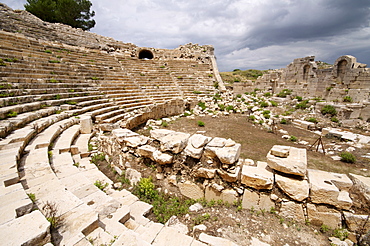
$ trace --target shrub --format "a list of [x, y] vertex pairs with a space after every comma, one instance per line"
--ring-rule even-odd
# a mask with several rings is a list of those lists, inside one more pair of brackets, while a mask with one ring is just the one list
[[320, 228], [320, 231], [324, 233], [328, 232], [331, 228], [328, 226], [324, 224], [322, 224]]
[[248, 117], [248, 119], [253, 121], [257, 118], [253, 115], [251, 115]]
[[198, 102], [198, 106], [203, 110], [207, 109], [206, 108], [205, 102]]
[[296, 96], [295, 99], [299, 100], [297, 101], [302, 101], [302, 97], [301, 96]]
[[228, 111], [235, 111], [234, 106], [230, 105], [226, 107], [225, 110]]
[[268, 92], [263, 95], [266, 97], [270, 97], [272, 95], [270, 94], [272, 93]]
[[274, 101], [270, 101], [271, 105], [271, 106], [275, 107], [278, 106], [278, 103]]
[[97, 164], [99, 163], [97, 162], [104, 161], [105, 159], [105, 154], [103, 153], [98, 154], [92, 155], [91, 160], [92, 163]]
[[334, 106], [330, 105], [326, 105], [321, 109], [321, 113], [324, 115], [329, 114], [327, 115], [335, 116], [337, 115], [336, 108], [335, 110]]
[[159, 191], [155, 190], [155, 186], [153, 182], [151, 177], [147, 178], [141, 178], [139, 182], [137, 184], [134, 189], [134, 193], [138, 195], [140, 199], [142, 199], [145, 201], [151, 202], [152, 201], [158, 197], [158, 192]]
[[285, 89], [283, 90], [276, 95], [279, 97], [285, 98], [287, 95], [291, 95], [292, 91], [293, 90]]
[[236, 96], [237, 98], [241, 98], [243, 96], [241, 94], [237, 94]]
[[352, 153], [346, 152], [341, 152], [339, 156], [341, 157], [341, 161], [343, 162], [350, 163], [354, 163], [356, 162], [356, 158], [355, 157]]
[[333, 235], [333, 236], [338, 238], [342, 241], [344, 241], [349, 235], [349, 233], [347, 229], [339, 228], [335, 229], [334, 228]]
[[290, 141], [294, 142], [298, 141], [298, 138], [292, 135], [291, 135], [289, 139]]
[[280, 124], [287, 124], [287, 120], [284, 118], [280, 120]]
[[316, 118], [312, 117], [304, 119], [309, 122], [316, 123], [318, 122]]
[[308, 102], [306, 99], [305, 101], [301, 101], [303, 102], [297, 104], [295, 107], [297, 109], [302, 109], [303, 110], [309, 107], [307, 104]]
[[197, 122], [198, 126], [203, 127], [205, 126], [205, 123], [203, 121], [199, 121]]
[[166, 121], [162, 121], [161, 126], [166, 127], [168, 126], [168, 123]]
[[104, 191], [104, 190], [109, 184], [103, 181], [97, 180], [96, 180], [94, 184], [96, 187], [103, 191]]
[[225, 105], [223, 104], [218, 104], [218, 106], [220, 110], [220, 111], [224, 111], [225, 109]]
[[339, 123], [339, 120], [335, 117], [331, 117], [331, 121], [337, 123]]
[[12, 111], [8, 113], [7, 116], [8, 117], [15, 117], [19, 114], [17, 112], [13, 111]]
[[269, 104], [267, 102], [263, 101], [261, 102], [260, 103], [260, 107], [268, 107]]
[[35, 203], [36, 199], [36, 195], [33, 193], [27, 193], [28, 196], [33, 203]]
[[352, 102], [352, 98], [350, 96], [346, 96], [343, 98], [343, 102]]

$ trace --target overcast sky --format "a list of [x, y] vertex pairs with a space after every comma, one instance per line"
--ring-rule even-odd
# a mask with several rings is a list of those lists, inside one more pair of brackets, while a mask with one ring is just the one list
[[[96, 25], [91, 31], [105, 36], [109, 36], [121, 41], [133, 43], [141, 47], [174, 48], [187, 43], [210, 44], [214, 46], [218, 64], [220, 71], [230, 71], [237, 68], [242, 69], [272, 69], [286, 67], [293, 59], [312, 55], [316, 56], [316, 60], [324, 61], [332, 64], [339, 56], [348, 54], [355, 56], [359, 62], [370, 64], [370, 0], [364, 0], [107, 0], [90, 0], [93, 4], [92, 8], [96, 13]], [[25, 0], [0, 0], [13, 9], [24, 9]]]

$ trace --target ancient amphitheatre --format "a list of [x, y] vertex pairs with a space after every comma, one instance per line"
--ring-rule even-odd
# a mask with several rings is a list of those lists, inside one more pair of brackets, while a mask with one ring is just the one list
[[[370, 116], [370, 70], [351, 56], [340, 56], [331, 67], [314, 60], [314, 56], [296, 59], [284, 69], [272, 70], [253, 80], [233, 78], [235, 83], [224, 83], [218, 71], [213, 47], [187, 44], [172, 50], [140, 47], [59, 24], [46, 23], [24, 11], [15, 11], [0, 3], [0, 42], [1, 106], [0, 110], [1, 202], [0, 229], [3, 245], [355, 245], [368, 245], [370, 190], [369, 166], [370, 148], [369, 126]], [[188, 206], [163, 225], [156, 213], [156, 205], [142, 201], [156, 200], [158, 194], [176, 204], [184, 201]], [[357, 160], [354, 164], [340, 162], [339, 153], [354, 154]], [[321, 146], [311, 146], [321, 135], [326, 155]], [[164, 208], [159, 216], [171, 214]]]

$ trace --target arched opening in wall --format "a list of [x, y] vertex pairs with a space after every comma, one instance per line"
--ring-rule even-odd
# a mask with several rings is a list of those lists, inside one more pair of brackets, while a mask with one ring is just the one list
[[337, 71], [337, 76], [342, 82], [345, 74], [347, 63], [347, 61], [345, 60], [340, 60], [342, 61], [338, 62]]
[[305, 65], [303, 68], [303, 80], [306, 81], [307, 81], [308, 77], [308, 75], [310, 67], [309, 65]]
[[146, 49], [142, 50], [139, 53], [139, 59], [149, 60], [154, 58], [154, 57], [153, 53], [149, 50], [144, 50]]

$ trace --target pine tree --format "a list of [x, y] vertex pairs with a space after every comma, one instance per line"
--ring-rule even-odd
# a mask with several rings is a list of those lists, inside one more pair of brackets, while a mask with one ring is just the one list
[[89, 0], [27, 0], [27, 3], [24, 5], [26, 10], [31, 13], [43, 20], [48, 22], [55, 23], [61, 23], [69, 25], [76, 28], [81, 28], [84, 30], [88, 30], [95, 26], [95, 21], [91, 18], [95, 15], [95, 11], [90, 11], [92, 4]]

